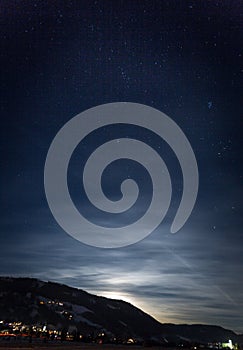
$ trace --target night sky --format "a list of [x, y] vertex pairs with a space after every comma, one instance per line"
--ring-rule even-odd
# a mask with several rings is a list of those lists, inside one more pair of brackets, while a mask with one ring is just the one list
[[[243, 5], [241, 1], [188, 0], [72, 1], [48, 1], [2, 0], [0, 4], [1, 30], [1, 170], [0, 275], [26, 276], [55, 281], [75, 286], [96, 294], [126, 300], [141, 308], [162, 322], [217, 324], [243, 333], [243, 305], [242, 158], [241, 79], [242, 17]], [[116, 249], [103, 249], [85, 245], [69, 236], [56, 222], [47, 204], [44, 187], [44, 167], [47, 153], [53, 139], [61, 127], [77, 114], [97, 105], [121, 101], [140, 103], [156, 108], [166, 114], [180, 126], [190, 142], [197, 160], [200, 180], [197, 202], [189, 219], [178, 233], [170, 234], [170, 227], [181, 197], [183, 183], [181, 170], [175, 155], [163, 140], [141, 128], [125, 125], [104, 127], [87, 136], [76, 149], [70, 161], [68, 172], [68, 182], [70, 193], [76, 206], [87, 218], [107, 227], [119, 227], [132, 222], [145, 212], [151, 198], [152, 183], [148, 173], [138, 162], [122, 160], [108, 166], [103, 175], [102, 185], [108, 197], [114, 200], [120, 199], [120, 184], [123, 179], [134, 178], [140, 188], [139, 198], [128, 214], [104, 214], [90, 205], [82, 185], [82, 168], [90, 153], [102, 143], [115, 138], [135, 138], [149, 144], [162, 156], [169, 170], [173, 187], [171, 206], [161, 225], [150, 235], [136, 244]]]

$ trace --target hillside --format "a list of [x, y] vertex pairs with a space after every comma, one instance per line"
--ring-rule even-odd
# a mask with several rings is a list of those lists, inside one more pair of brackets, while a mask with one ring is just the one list
[[185, 338], [194, 341], [206, 342], [215, 341], [226, 341], [231, 338], [234, 342], [243, 342], [242, 336], [237, 335], [233, 332], [218, 326], [202, 325], [184, 325], [162, 324], [157, 321], [149, 315], [132, 305], [124, 301], [110, 299], [90, 294], [82, 290], [51, 282], [44, 282], [36, 279], [26, 278], [18, 278], [0, 277], [0, 320], [11, 321], [21, 321], [27, 324], [48, 324], [53, 326], [57, 329], [65, 329], [73, 327], [84, 334], [88, 334], [93, 332], [102, 331], [121, 337], [130, 337], [132, 336], [145, 338], [154, 336], [160, 339], [173, 339], [173, 341], [178, 341]]

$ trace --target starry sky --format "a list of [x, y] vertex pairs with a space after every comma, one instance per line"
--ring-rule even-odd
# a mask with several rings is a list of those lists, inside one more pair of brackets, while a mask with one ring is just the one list
[[[1, 168], [0, 275], [27, 276], [69, 284], [99, 295], [126, 300], [141, 308], [162, 322], [217, 324], [243, 333], [243, 307], [242, 156], [242, 123], [240, 112], [242, 31], [240, 14], [243, 10], [242, 1], [186, 0], [51, 1], [3, 0], [0, 5], [1, 31]], [[148, 237], [138, 243], [118, 249], [102, 249], [85, 245], [69, 236], [57, 223], [51, 213], [46, 200], [44, 188], [44, 164], [49, 147], [58, 130], [75, 115], [97, 105], [120, 101], [141, 103], [155, 108], [165, 113], [179, 125], [191, 143], [198, 163], [200, 182], [197, 201], [189, 220], [177, 234], [171, 234], [169, 229], [182, 194], [182, 175], [176, 157], [166, 143], [142, 129], [126, 125], [104, 127], [88, 136], [76, 149], [71, 159], [68, 171], [69, 191], [77, 207], [88, 218], [106, 226], [115, 228], [131, 222], [145, 212], [151, 197], [151, 180], [148, 173], [137, 162], [121, 160], [107, 167], [102, 184], [107, 195], [115, 201], [120, 196], [119, 185], [124, 178], [135, 178], [141, 190], [140, 197], [128, 215], [103, 215], [89, 204], [82, 186], [82, 167], [90, 154], [97, 146], [108, 140], [121, 137], [137, 138], [147, 143], [159, 153], [168, 166], [173, 186], [173, 196], [169, 210], [161, 225]]]

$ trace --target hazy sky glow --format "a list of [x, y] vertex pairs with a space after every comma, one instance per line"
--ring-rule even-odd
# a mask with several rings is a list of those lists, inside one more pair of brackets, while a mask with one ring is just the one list
[[[1, 140], [2, 160], [0, 193], [2, 204], [0, 231], [0, 275], [29, 276], [68, 284], [103, 296], [123, 298], [140, 307], [162, 322], [218, 324], [243, 333], [243, 304], [242, 167], [242, 121], [240, 117], [240, 62], [241, 58], [240, 2], [203, 1], [76, 1], [58, 2], [46, 1], [8, 1], [1, 3], [2, 37], [2, 71]], [[97, 105], [120, 101], [127, 101], [149, 105], [165, 113], [180, 126], [192, 145], [198, 162], [200, 185], [197, 202], [191, 216], [183, 228], [175, 235], [168, 233], [179, 203], [182, 191], [182, 174], [177, 160], [169, 146], [154, 134], [143, 129], [125, 125], [103, 127], [85, 138], [73, 153], [68, 170], [68, 186], [75, 204], [85, 217], [106, 227], [117, 227], [130, 224], [144, 213], [150, 202], [152, 185], [148, 172], [136, 162], [123, 160], [115, 162], [105, 170], [102, 180], [103, 188], [108, 198], [120, 199], [120, 182], [127, 178], [134, 178], [140, 189], [138, 200], [132, 208], [123, 215], [102, 213], [90, 204], [82, 186], [82, 169], [91, 152], [104, 142], [117, 138], [135, 138], [148, 144], [160, 154], [169, 169], [173, 188], [171, 205], [164, 221], [151, 235], [139, 243], [119, 249], [101, 249], [87, 246], [71, 238], [58, 226], [47, 205], [43, 181], [44, 164], [49, 147], [58, 130], [69, 120], [80, 112]]]

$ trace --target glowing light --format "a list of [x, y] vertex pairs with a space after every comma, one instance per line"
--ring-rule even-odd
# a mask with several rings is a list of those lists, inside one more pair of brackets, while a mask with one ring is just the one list
[[129, 295], [125, 293], [121, 293], [114, 291], [115, 292], [111, 291], [105, 291], [101, 293], [101, 295], [107, 298], [113, 299], [127, 301], [125, 302], [133, 303], [133, 298]]

